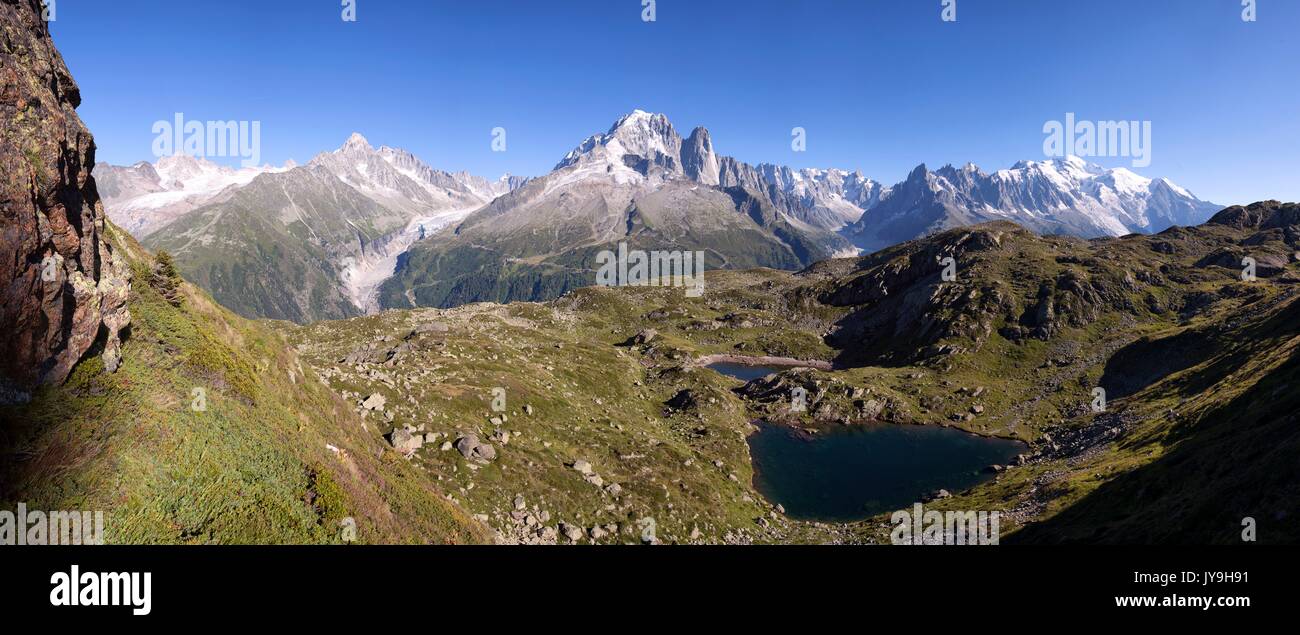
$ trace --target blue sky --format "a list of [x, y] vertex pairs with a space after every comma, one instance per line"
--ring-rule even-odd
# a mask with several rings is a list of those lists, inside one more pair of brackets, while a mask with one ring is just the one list
[[[1300, 1], [1258, 0], [1258, 21], [1243, 22], [1241, 0], [957, 0], [957, 22], [942, 22], [940, 0], [658, 0], [656, 22], [642, 22], [642, 0], [357, 0], [357, 22], [343, 22], [341, 0], [59, 0], [52, 32], [83, 92], [81, 114], [96, 135], [100, 159], [118, 164], [152, 159], [153, 123], [183, 112], [188, 120], [261, 120], [263, 162], [306, 161], [318, 152], [340, 146], [351, 132], [410, 150], [436, 168], [489, 175], [545, 173], [571, 148], [634, 108], [666, 113], [683, 135], [699, 124], [709, 128], [717, 150], [748, 162], [853, 169], [892, 184], [918, 164], [975, 163], [990, 171], [1024, 159], [1043, 159], [1043, 124], [1074, 111], [1080, 119], [1152, 121], [1152, 164], [1138, 173], [1169, 177], [1205, 199], [1227, 204], [1270, 198], [1300, 201], [1300, 56], [1293, 45], [1300, 26]], [[507, 130], [508, 152], [491, 152], [491, 130], [499, 125]], [[807, 130], [807, 152], [792, 152], [789, 133], [796, 125]], [[1126, 158], [1096, 160], [1107, 166], [1129, 165]]]

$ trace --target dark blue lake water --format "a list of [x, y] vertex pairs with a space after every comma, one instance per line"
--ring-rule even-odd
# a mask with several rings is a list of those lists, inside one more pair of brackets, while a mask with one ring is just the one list
[[730, 363], [720, 362], [706, 366], [720, 373], [746, 382], [788, 369], [784, 367], [764, 366], [753, 366]]
[[759, 423], [759, 430], [748, 439], [755, 470], [755, 488], [772, 502], [782, 504], [789, 516], [800, 519], [845, 522], [859, 520], [884, 512], [905, 508], [939, 488], [955, 493], [991, 479], [993, 475], [983, 471], [990, 464], [1008, 464], [1027, 448], [1020, 442], [982, 437], [954, 429], [930, 426], [876, 425], [832, 428], [813, 435], [785, 426]]

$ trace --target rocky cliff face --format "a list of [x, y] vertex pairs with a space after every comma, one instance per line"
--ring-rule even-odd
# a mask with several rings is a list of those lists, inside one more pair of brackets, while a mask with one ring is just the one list
[[38, 0], [0, 0], [0, 286], [0, 401], [20, 401], [36, 384], [61, 382], [92, 348], [102, 352], [106, 368], [113, 372], [120, 362], [120, 333], [131, 320], [126, 304], [129, 291], [129, 269], [105, 241], [105, 217], [91, 172], [95, 150], [93, 138], [74, 110], [80, 103], [79, 89], [52, 41]]

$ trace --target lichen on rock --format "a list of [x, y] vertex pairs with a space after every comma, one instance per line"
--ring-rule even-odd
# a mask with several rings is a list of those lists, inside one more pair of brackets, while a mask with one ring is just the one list
[[0, 0], [0, 286], [0, 327], [6, 335], [0, 339], [0, 400], [17, 401], [41, 383], [63, 383], [77, 363], [92, 349], [102, 351], [106, 369], [112, 372], [121, 363], [120, 334], [130, 321], [127, 303], [130, 287], [130, 271], [107, 242], [104, 210], [91, 172], [95, 156], [94, 139], [76, 113], [81, 100], [78, 87], [52, 41], [38, 0]]

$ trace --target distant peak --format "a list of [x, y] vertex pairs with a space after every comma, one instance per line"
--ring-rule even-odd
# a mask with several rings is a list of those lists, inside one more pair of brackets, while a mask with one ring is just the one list
[[611, 133], [620, 129], [628, 127], [634, 127], [650, 126], [656, 124], [669, 124], [667, 116], [661, 113], [653, 113], [639, 109], [636, 109], [631, 112], [619, 118], [610, 129]]
[[372, 149], [367, 139], [358, 132], [354, 132], [348, 138], [343, 147], [345, 149]]
[[707, 128], [701, 127], [696, 127], [691, 133], [687, 139], [687, 144], [693, 146], [706, 150], [711, 152], [713, 147], [711, 136]]

